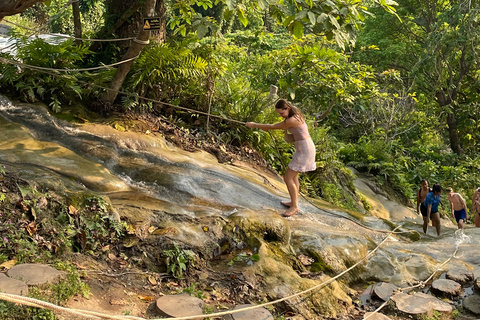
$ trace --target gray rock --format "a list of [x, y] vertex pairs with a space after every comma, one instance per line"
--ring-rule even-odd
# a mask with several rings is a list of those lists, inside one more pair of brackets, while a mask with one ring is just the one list
[[203, 309], [205, 305], [203, 301], [199, 298], [193, 297], [186, 293], [175, 295], [166, 295], [161, 297], [156, 301], [156, 305], [159, 311], [167, 316], [172, 317], [179, 317], [201, 315], [203, 314]]
[[451, 314], [453, 310], [453, 307], [448, 303], [438, 299], [436, 297], [423, 293], [420, 292], [415, 294], [415, 297], [422, 298], [423, 298], [429, 301], [433, 308], [433, 310], [443, 313], [447, 314]]
[[447, 314], [450, 314], [453, 310], [452, 306], [447, 303], [440, 300], [432, 296], [423, 293], [419, 293], [412, 295], [407, 294], [403, 293], [398, 293], [390, 297], [395, 303], [398, 310], [407, 314], [412, 315], [418, 316], [423, 315], [428, 317], [432, 317], [434, 310], [440, 312]]
[[465, 309], [474, 314], [478, 316], [479, 314], [480, 316], [480, 296], [478, 295], [473, 295], [466, 297], [463, 301], [463, 305]]
[[[254, 320], [252, 319], [259, 320], [274, 320], [274, 318], [272, 314], [266, 309], [262, 307], [257, 308], [245, 311], [237, 312], [230, 315], [228, 315], [223, 319], [228, 320]], [[232, 310], [236, 310], [245, 308], [253, 306], [252, 304], [244, 304], [242, 305], [238, 305]]]
[[8, 277], [2, 273], [0, 273], [0, 292], [17, 295], [27, 296], [28, 294], [28, 288], [27, 284], [19, 280], [13, 279]]
[[438, 279], [434, 281], [433, 282], [431, 288], [432, 288], [432, 292], [439, 294], [443, 294], [449, 296], [457, 296], [461, 294], [462, 290], [462, 286], [458, 283], [452, 280], [446, 279]]
[[390, 320], [392, 319], [380, 313], [377, 313], [373, 314], [373, 312], [368, 312], [364, 314], [364, 319], [373, 320]]
[[384, 301], [386, 301], [392, 296], [393, 292], [397, 290], [399, 288], [398, 287], [392, 284], [385, 282], [381, 282], [377, 284], [373, 287], [373, 291], [374, 295]]
[[456, 267], [449, 270], [446, 275], [446, 279], [450, 279], [460, 283], [466, 283], [473, 280], [474, 276], [472, 271], [465, 267]]
[[418, 316], [423, 315], [429, 317], [433, 316], [433, 306], [429, 303], [427, 299], [423, 298], [418, 298], [413, 295], [406, 294], [402, 292], [397, 293], [391, 297], [391, 300], [395, 302], [396, 308], [400, 311], [410, 315]]
[[22, 264], [12, 267], [6, 274], [11, 278], [23, 281], [28, 285], [40, 285], [54, 283], [58, 282], [64, 273], [58, 270], [47, 265], [41, 264]]
[[480, 277], [476, 279], [474, 283], [474, 288], [478, 291], [480, 291]]

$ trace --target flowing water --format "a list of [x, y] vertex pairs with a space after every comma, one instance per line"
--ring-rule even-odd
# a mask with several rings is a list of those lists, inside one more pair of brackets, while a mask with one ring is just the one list
[[[64, 188], [68, 191], [90, 191], [107, 195], [118, 214], [138, 223], [166, 214], [172, 222], [175, 216], [190, 217], [192, 222], [175, 225], [181, 232], [177, 239], [201, 246], [210, 241], [199, 226], [198, 219], [219, 217], [268, 226], [263, 241], [278, 240], [277, 230], [282, 230], [286, 248], [297, 254], [303, 253], [318, 256], [337, 273], [359, 260], [384, 238], [390, 229], [386, 221], [374, 216], [366, 216], [361, 221], [341, 209], [317, 200], [306, 201], [301, 199], [302, 214], [286, 219], [281, 217], [282, 208], [280, 201], [289, 197], [283, 181], [278, 175], [243, 165], [219, 164], [215, 157], [203, 151], [189, 152], [177, 148], [166, 141], [160, 133], [145, 134], [119, 131], [108, 125], [90, 123], [76, 124], [52, 117], [43, 106], [11, 102], [2, 96], [0, 103], [0, 164], [10, 166], [32, 180], [41, 182], [52, 188]], [[480, 229], [469, 227], [458, 232], [453, 224], [446, 224], [439, 238], [430, 227], [427, 235], [423, 234], [421, 217], [410, 215], [411, 209], [378, 197], [385, 206], [380, 216], [403, 226], [401, 230], [411, 232], [403, 235], [390, 235], [388, 240], [376, 254], [351, 275], [352, 279], [367, 281], [385, 281], [404, 286], [424, 280], [458, 248], [456, 255], [442, 270], [467, 264], [474, 269], [475, 276], [480, 277]], [[411, 234], [416, 234], [417, 241], [412, 241]], [[280, 285], [271, 280], [271, 286]], [[276, 277], [285, 276], [277, 271]], [[374, 192], [367, 198], [375, 198]]]

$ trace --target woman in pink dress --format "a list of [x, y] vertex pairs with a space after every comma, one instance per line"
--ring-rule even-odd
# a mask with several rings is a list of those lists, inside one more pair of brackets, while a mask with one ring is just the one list
[[282, 215], [288, 217], [294, 215], [299, 211], [298, 202], [299, 186], [298, 173], [316, 170], [315, 156], [316, 152], [314, 143], [309, 134], [307, 125], [301, 111], [286, 100], [280, 99], [275, 106], [276, 112], [286, 120], [273, 124], [261, 124], [247, 121], [246, 126], [250, 128], [258, 128], [266, 131], [276, 129], [287, 130], [294, 136], [295, 150], [286, 172], [284, 178], [290, 197], [290, 201], [282, 201], [282, 204], [289, 207]]

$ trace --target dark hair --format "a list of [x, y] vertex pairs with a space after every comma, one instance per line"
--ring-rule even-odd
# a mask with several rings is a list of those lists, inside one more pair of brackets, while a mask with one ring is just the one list
[[426, 179], [422, 179], [420, 183], [423, 183], [428, 181]]
[[432, 189], [433, 192], [436, 193], [440, 192], [442, 191], [442, 187], [438, 184], [434, 184], [433, 188]]
[[289, 111], [288, 118], [295, 116], [296, 116], [300, 119], [299, 120], [303, 121], [305, 120], [303, 115], [301, 111], [296, 107], [291, 104], [291, 103], [284, 99], [279, 99], [276, 104], [275, 107], [276, 109], [280, 109], [285, 110], [289, 108]]

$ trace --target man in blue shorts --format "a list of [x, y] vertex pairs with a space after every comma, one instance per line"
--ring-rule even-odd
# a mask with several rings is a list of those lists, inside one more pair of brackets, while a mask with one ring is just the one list
[[437, 235], [440, 235], [441, 228], [440, 221], [440, 216], [438, 210], [438, 206], [440, 202], [440, 195], [442, 191], [442, 187], [436, 183], [432, 188], [432, 192], [429, 192], [425, 198], [424, 203], [427, 208], [427, 215], [422, 217], [424, 221], [423, 225], [423, 229], [424, 233], [427, 233], [428, 223], [431, 219], [433, 224], [436, 229]]
[[461, 229], [465, 226], [463, 225], [465, 218], [466, 220], [467, 208], [466, 203], [462, 196], [458, 193], [454, 193], [452, 188], [448, 187], [446, 190], [449, 202], [450, 202], [450, 207], [452, 214], [456, 220], [459, 229]]

